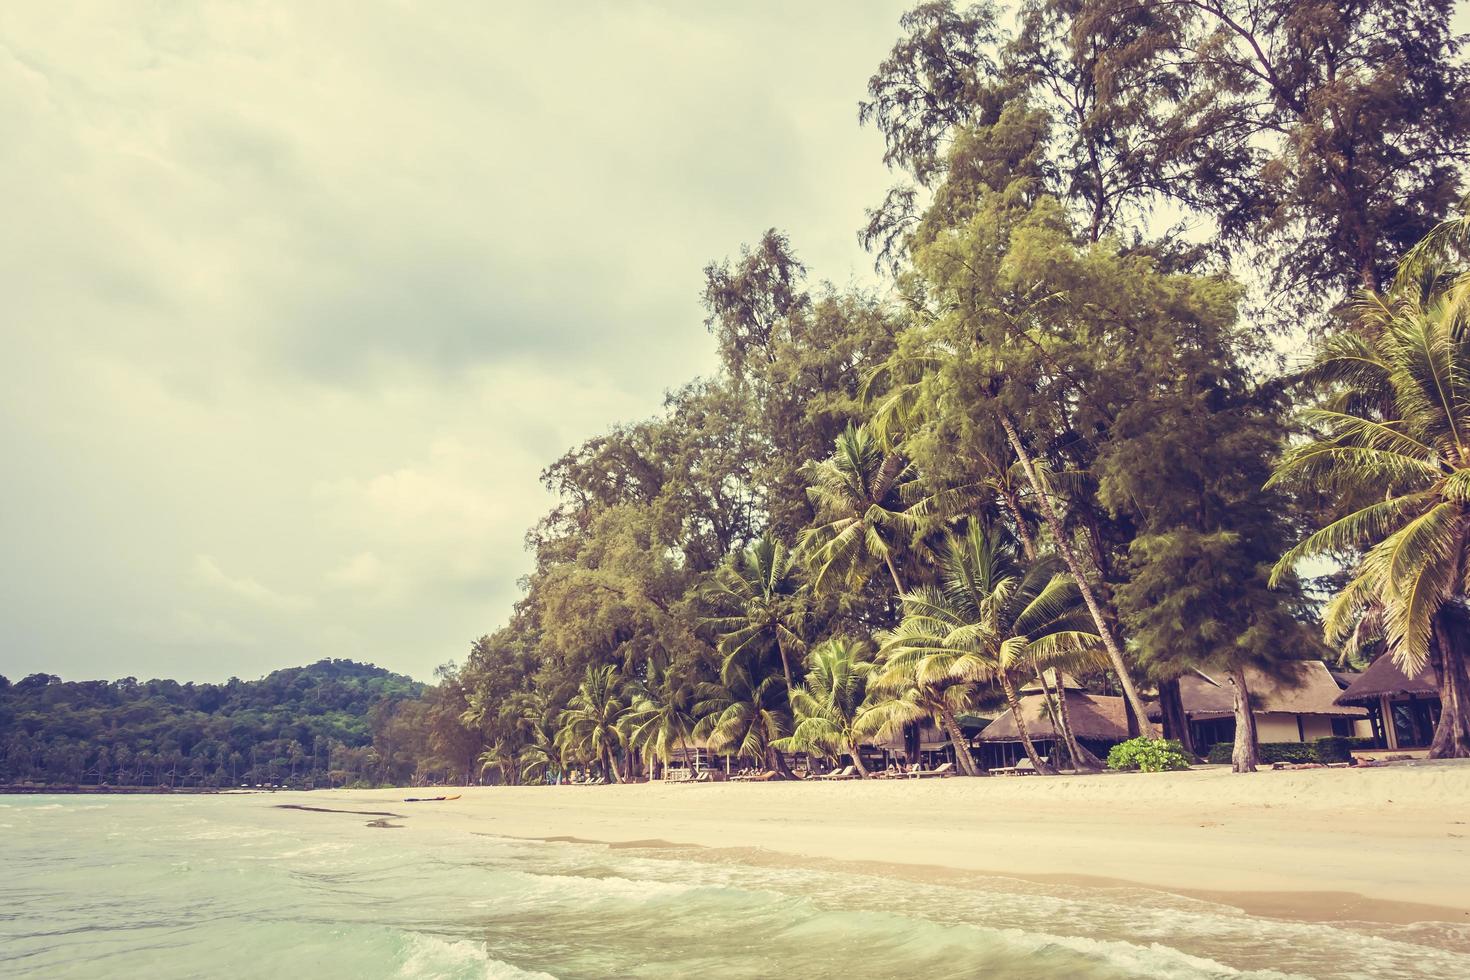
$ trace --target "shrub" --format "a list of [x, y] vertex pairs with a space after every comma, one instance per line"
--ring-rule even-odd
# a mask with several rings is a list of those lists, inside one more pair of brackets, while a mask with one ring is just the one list
[[[1300, 763], [1321, 762], [1314, 746], [1308, 743], [1290, 743], [1260, 743], [1259, 761], [1263, 764], [1270, 764], [1279, 762]], [[1207, 761], [1213, 764], [1230, 764], [1234, 744], [1230, 742], [1221, 742], [1212, 746], [1207, 756]]]
[[1175, 740], [1158, 740], [1138, 737], [1113, 746], [1108, 755], [1107, 764], [1108, 768], [1119, 771], [1157, 772], [1171, 770], [1184, 770], [1190, 767], [1189, 760], [1181, 744]]
[[1330, 736], [1317, 739], [1314, 744], [1315, 753], [1318, 761], [1325, 763], [1339, 763], [1351, 761], [1350, 741], [1347, 737], [1335, 736]]

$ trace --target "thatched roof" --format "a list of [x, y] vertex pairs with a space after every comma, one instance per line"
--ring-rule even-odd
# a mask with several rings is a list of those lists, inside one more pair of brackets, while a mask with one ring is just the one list
[[1436, 695], [1438, 690], [1433, 670], [1427, 663], [1410, 679], [1393, 661], [1391, 656], [1383, 655], [1373, 662], [1367, 670], [1353, 679], [1347, 688], [1336, 697], [1338, 704], [1359, 704], [1377, 700], [1381, 695], [1398, 696], [1414, 694], [1421, 695]]
[[[1278, 713], [1354, 717], [1367, 716], [1363, 709], [1338, 705], [1338, 696], [1341, 690], [1322, 661], [1296, 661], [1281, 665], [1280, 677], [1267, 675], [1253, 667], [1244, 670], [1255, 713]], [[1192, 719], [1207, 719], [1233, 716], [1233, 691], [1227, 676], [1221, 673], [1192, 672], [1180, 677], [1180, 693], [1186, 715]]]
[[[1066, 695], [1069, 718], [1074, 734], [1079, 738], [1103, 740], [1123, 740], [1129, 737], [1123, 698], [1088, 694], [1068, 689]], [[1020, 698], [1021, 711], [1031, 738], [1047, 740], [1057, 737], [1046, 708], [1046, 700], [1040, 693]], [[1013, 716], [1007, 710], [980, 733], [979, 740], [991, 742], [1019, 742], [1019, 733]]]
[[[1068, 690], [1084, 691], [1084, 687], [1073, 677], [1065, 672], [1060, 672], [1061, 682]], [[1053, 691], [1057, 690], [1058, 678], [1058, 670], [1054, 668], [1049, 668], [1044, 671], [1043, 675], [1049, 688]], [[1033, 679], [1021, 688], [1021, 693], [1042, 693], [1041, 685]]]

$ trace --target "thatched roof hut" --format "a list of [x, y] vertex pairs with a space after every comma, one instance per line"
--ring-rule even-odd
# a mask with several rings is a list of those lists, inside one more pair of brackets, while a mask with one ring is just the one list
[[[1129, 737], [1123, 698], [1088, 694], [1069, 687], [1066, 693], [1069, 720], [1074, 733], [1080, 739], [1103, 741], [1122, 741]], [[1032, 739], [1049, 740], [1057, 737], [1043, 696], [1038, 693], [1020, 698], [1020, 710]], [[1019, 732], [1013, 716], [1007, 711], [999, 716], [978, 735], [979, 740], [987, 742], [1019, 742]]]
[[[1251, 695], [1253, 709], [1256, 714], [1274, 713], [1358, 718], [1367, 716], [1364, 709], [1338, 704], [1341, 690], [1322, 661], [1296, 661], [1281, 665], [1277, 676], [1268, 675], [1254, 668], [1245, 668], [1246, 683]], [[1233, 691], [1227, 677], [1196, 671], [1179, 677], [1180, 693], [1186, 715], [1193, 720], [1233, 717]]]
[[1341, 705], [1350, 705], [1375, 703], [1385, 695], [1391, 698], [1413, 695], [1437, 695], [1438, 689], [1433, 669], [1426, 663], [1413, 677], [1408, 677], [1390, 656], [1384, 655], [1375, 660], [1366, 671], [1354, 678], [1346, 689], [1336, 696], [1336, 702]]

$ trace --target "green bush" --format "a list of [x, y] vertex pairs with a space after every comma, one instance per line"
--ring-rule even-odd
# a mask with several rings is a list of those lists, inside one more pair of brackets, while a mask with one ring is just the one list
[[1175, 740], [1158, 740], [1138, 737], [1113, 746], [1108, 755], [1107, 764], [1108, 768], [1119, 771], [1158, 772], [1172, 770], [1184, 770], [1190, 767], [1189, 760], [1181, 744]]
[[[1261, 743], [1259, 758], [1262, 764], [1271, 764], [1279, 762], [1299, 763], [1321, 762], [1314, 745], [1306, 743]], [[1213, 764], [1230, 764], [1234, 744], [1230, 742], [1221, 742], [1212, 746], [1207, 756], [1207, 761]]]
[[1350, 739], [1346, 737], [1336, 736], [1330, 736], [1317, 739], [1314, 744], [1315, 753], [1318, 761], [1325, 763], [1339, 763], [1352, 761]]

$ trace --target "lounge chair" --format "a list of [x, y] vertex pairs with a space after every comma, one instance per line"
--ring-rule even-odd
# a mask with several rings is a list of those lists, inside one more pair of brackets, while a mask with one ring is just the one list
[[947, 777], [955, 775], [956, 771], [953, 763], [946, 762], [929, 771], [919, 771], [913, 774], [918, 778], [935, 777]]
[[[1017, 776], [1032, 775], [1037, 775], [1038, 771], [1031, 761], [1029, 757], [1021, 758], [1014, 766], [988, 770], [995, 775], [1013, 775]], [[1044, 756], [1039, 758], [1043, 764], [1048, 764], [1048, 757]]]
[[846, 767], [817, 777], [818, 779], [831, 781], [852, 779], [859, 777], [855, 765], [850, 765]]

